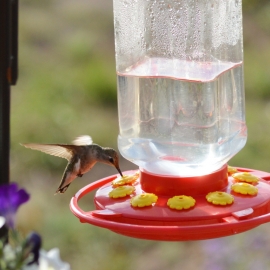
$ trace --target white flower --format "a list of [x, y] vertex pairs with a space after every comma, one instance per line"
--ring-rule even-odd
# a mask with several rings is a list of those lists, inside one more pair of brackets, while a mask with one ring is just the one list
[[15, 251], [12, 247], [12, 246], [8, 244], [7, 243], [4, 247], [3, 251], [4, 261], [8, 263], [11, 262], [15, 261], [16, 259]]
[[23, 270], [71, 270], [70, 266], [68, 263], [64, 262], [60, 259], [60, 253], [58, 248], [54, 248], [47, 252], [43, 250], [40, 250], [39, 265], [35, 264], [27, 266], [24, 267]]

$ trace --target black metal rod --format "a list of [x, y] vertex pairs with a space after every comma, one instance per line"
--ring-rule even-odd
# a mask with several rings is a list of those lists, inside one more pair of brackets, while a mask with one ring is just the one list
[[10, 0], [11, 2], [11, 24], [10, 28], [11, 36], [11, 45], [10, 43], [11, 49], [11, 55], [10, 57], [11, 63], [10, 62], [11, 67], [11, 84], [14, 85], [15, 85], [18, 77], [18, 21], [19, 17], [18, 4], [18, 0]]
[[[10, 153], [9, 155], [10, 147], [10, 86], [15, 84], [17, 79], [18, 63], [18, 0], [1, 0], [0, 3], [0, 184], [4, 184], [9, 183], [9, 165]], [[6, 230], [0, 230], [0, 236], [6, 234]]]

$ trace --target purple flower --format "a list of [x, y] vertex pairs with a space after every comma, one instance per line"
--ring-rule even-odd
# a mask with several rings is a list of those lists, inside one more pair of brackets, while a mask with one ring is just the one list
[[34, 255], [33, 256], [32, 260], [28, 262], [28, 266], [29, 265], [36, 263], [38, 264], [39, 258], [39, 254], [42, 243], [42, 241], [41, 237], [38, 233], [32, 232], [27, 236], [24, 247], [25, 252], [24, 256], [25, 255], [27, 258], [30, 253]]
[[15, 214], [17, 211], [20, 205], [28, 201], [30, 196], [24, 189], [18, 189], [18, 187], [16, 183], [12, 183], [8, 184], [0, 185], [0, 216], [1, 216], [5, 217], [6, 221], [6, 225], [11, 228], [14, 228], [14, 222]]

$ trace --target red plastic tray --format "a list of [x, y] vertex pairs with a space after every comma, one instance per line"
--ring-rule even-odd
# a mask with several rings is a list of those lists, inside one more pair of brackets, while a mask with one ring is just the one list
[[[231, 185], [234, 181], [232, 177], [228, 177], [228, 183], [224, 188], [224, 181], [220, 190], [230, 193], [234, 196], [234, 204], [225, 206], [218, 206], [208, 203], [205, 198], [206, 194], [196, 194], [192, 197], [196, 200], [196, 204], [192, 209], [179, 211], [168, 208], [167, 203], [169, 196], [158, 195], [158, 200], [155, 205], [143, 208], [135, 208], [130, 205], [130, 197], [115, 199], [111, 199], [108, 195], [112, 188], [111, 183], [118, 175], [113, 175], [90, 184], [81, 189], [71, 200], [70, 204], [70, 208], [74, 215], [79, 218], [81, 222], [109, 229], [117, 233], [128, 236], [142, 239], [172, 241], [200, 240], [228, 236], [246, 231], [270, 221], [270, 186], [268, 181], [270, 181], [270, 173], [244, 168], [237, 168], [238, 171], [249, 172], [261, 178], [260, 182], [256, 185], [259, 193], [255, 196], [237, 194], [231, 191]], [[91, 211], [84, 211], [79, 207], [78, 202], [80, 199], [98, 188], [95, 198], [96, 209]], [[139, 181], [135, 186], [136, 189], [135, 194], [139, 194], [144, 192]], [[132, 174], [137, 171], [125, 171], [125, 175]]]

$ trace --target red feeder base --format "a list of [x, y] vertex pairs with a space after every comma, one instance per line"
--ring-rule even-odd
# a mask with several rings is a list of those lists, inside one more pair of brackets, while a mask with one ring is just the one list
[[[231, 190], [231, 186], [234, 182], [233, 177], [227, 177], [227, 166], [208, 176], [184, 178], [169, 178], [165, 179], [142, 172], [138, 183], [134, 185], [136, 191], [132, 196], [147, 192], [155, 193], [158, 197], [157, 202], [152, 206], [140, 208], [131, 206], [130, 201], [130, 195], [123, 198], [114, 199], [110, 198], [108, 194], [113, 189], [111, 183], [118, 175], [110, 176], [90, 184], [83, 188], [71, 199], [70, 208], [74, 215], [78, 217], [81, 222], [90, 224], [109, 229], [117, 233], [132, 237], [151, 240], [177, 241], [200, 240], [227, 236], [243, 232], [270, 221], [270, 186], [268, 181], [270, 181], [270, 173], [254, 170], [242, 168], [236, 168], [241, 172], [249, 172], [261, 179], [256, 186], [258, 189], [258, 194], [254, 196], [246, 195], [235, 193]], [[193, 197], [196, 201], [195, 206], [187, 210], [172, 210], [167, 205], [167, 200], [175, 195], [188, 195]], [[234, 196], [234, 203], [230, 205], [222, 206], [213, 205], [206, 200], [205, 196], [212, 191], [221, 191], [229, 193]], [[78, 201], [83, 197], [98, 188], [95, 198], [96, 210], [90, 211], [83, 211], [78, 205]], [[124, 175], [134, 174], [137, 171], [125, 171]]]

